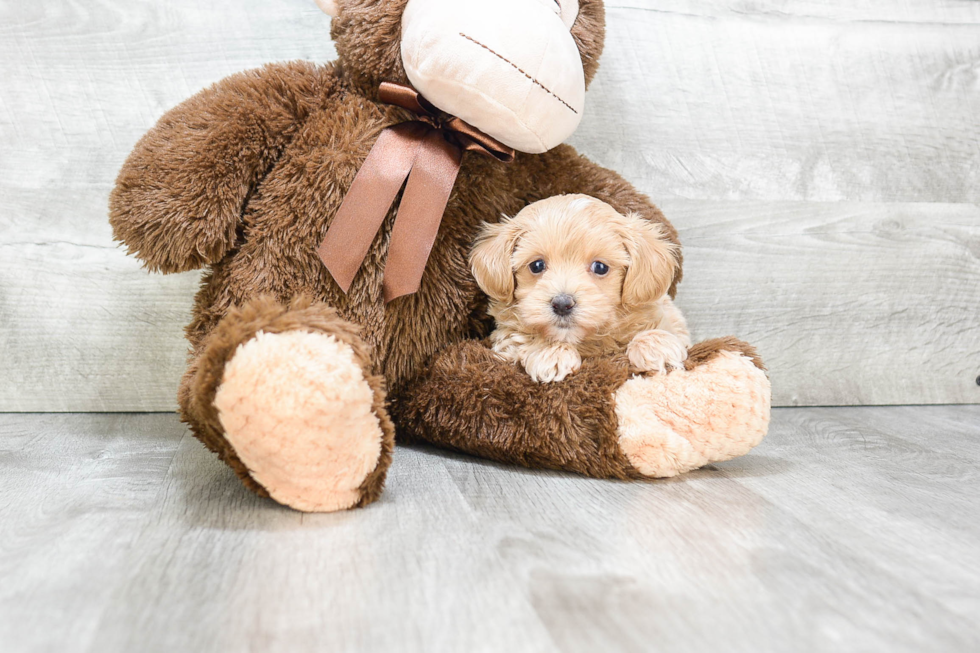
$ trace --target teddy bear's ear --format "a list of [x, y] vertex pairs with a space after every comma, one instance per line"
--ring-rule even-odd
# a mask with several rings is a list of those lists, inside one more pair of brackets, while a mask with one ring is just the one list
[[336, 17], [338, 15], [339, 11], [337, 0], [316, 0], [316, 3], [321, 10], [332, 17]]

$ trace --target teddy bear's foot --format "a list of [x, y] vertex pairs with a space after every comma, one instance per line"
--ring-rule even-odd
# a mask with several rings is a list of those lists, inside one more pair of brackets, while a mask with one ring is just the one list
[[373, 394], [351, 347], [329, 334], [300, 331], [272, 333], [261, 332], [240, 346], [226, 366], [214, 400], [225, 436], [250, 474], [276, 501], [302, 511], [333, 511], [352, 507], [361, 500], [363, 483], [379, 463], [384, 436], [378, 417], [372, 410]]
[[332, 307], [301, 296], [284, 305], [270, 297], [258, 297], [223, 316], [192, 358], [179, 393], [181, 416], [197, 437], [235, 471], [246, 487], [296, 509], [306, 511], [330, 511], [366, 505], [380, 497], [394, 444], [394, 429], [385, 409], [384, 379], [372, 373], [371, 352], [350, 323], [340, 318]]
[[[666, 375], [636, 376], [625, 382], [615, 393], [615, 409], [618, 420], [617, 435], [620, 449], [637, 471], [647, 477], [671, 477], [707, 464], [731, 459], [744, 454], [761, 442], [767, 433], [770, 410], [770, 384], [765, 372], [755, 364], [752, 353], [726, 349], [698, 352], [693, 347], [687, 369], [675, 370]], [[714, 341], [697, 346], [704, 348], [729, 344], [722, 341]]]

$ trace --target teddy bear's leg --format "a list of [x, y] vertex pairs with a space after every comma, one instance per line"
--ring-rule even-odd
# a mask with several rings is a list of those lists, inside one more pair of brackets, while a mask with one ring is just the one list
[[769, 384], [760, 362], [748, 346], [732, 339], [705, 342], [691, 348], [686, 370], [676, 370], [664, 375], [630, 376], [626, 357], [585, 360], [580, 370], [559, 383], [535, 384], [523, 370], [498, 358], [481, 343], [467, 342], [451, 347], [437, 357], [426, 372], [393, 403], [393, 414], [401, 435], [502, 462], [573, 471], [595, 477], [632, 478], [672, 476], [712, 462], [739, 456], [760, 442], [767, 430], [769, 411]]
[[523, 369], [500, 358], [482, 342], [466, 341], [448, 348], [438, 355], [420, 377], [406, 387], [392, 403], [392, 413], [401, 441], [419, 440], [504, 463], [572, 471], [595, 477], [632, 478], [641, 477], [618, 447], [613, 393], [629, 378], [628, 362], [605, 359], [586, 359], [577, 372], [556, 383], [535, 383]]
[[313, 512], [331, 511], [367, 505], [380, 495], [393, 448], [393, 428], [385, 410], [384, 380], [373, 374], [370, 354], [351, 324], [339, 318], [332, 308], [300, 297], [287, 307], [269, 298], [258, 298], [225, 316], [200, 346], [182, 382], [179, 396], [182, 416], [197, 436], [238, 474], [247, 487], [295, 509]]

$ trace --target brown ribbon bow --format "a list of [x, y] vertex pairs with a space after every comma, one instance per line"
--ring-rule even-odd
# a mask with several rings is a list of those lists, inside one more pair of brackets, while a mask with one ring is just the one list
[[506, 163], [513, 161], [515, 151], [458, 118], [445, 115], [410, 87], [383, 81], [379, 91], [380, 101], [399, 106], [415, 113], [419, 118], [384, 129], [357, 174], [318, 251], [320, 258], [343, 291], [347, 292], [390, 208], [404, 184], [405, 188], [392, 232], [383, 282], [385, 302], [417, 291], [460, 167], [463, 151], [475, 151]]

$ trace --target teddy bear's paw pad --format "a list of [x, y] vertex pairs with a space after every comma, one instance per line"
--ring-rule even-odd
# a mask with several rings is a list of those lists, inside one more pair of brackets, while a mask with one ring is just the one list
[[615, 399], [620, 449], [640, 474], [653, 477], [670, 477], [710, 463], [731, 459], [744, 454], [761, 442], [768, 429], [770, 410], [770, 385], [766, 374], [740, 353], [726, 351], [692, 370], [675, 370], [672, 374], [631, 378], [616, 391]]
[[276, 501], [302, 511], [323, 512], [350, 508], [360, 499], [360, 486], [377, 465], [382, 449], [382, 428], [373, 409], [373, 393], [351, 348], [329, 334], [292, 331], [283, 333], [260, 333], [240, 346], [224, 369], [223, 379], [214, 400], [225, 435], [252, 476]]

